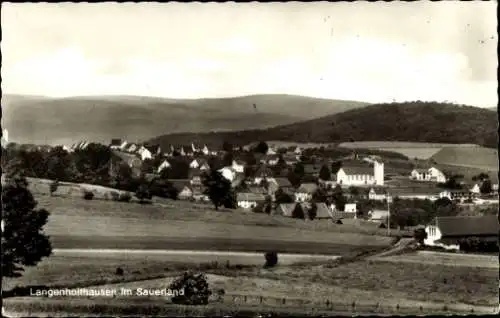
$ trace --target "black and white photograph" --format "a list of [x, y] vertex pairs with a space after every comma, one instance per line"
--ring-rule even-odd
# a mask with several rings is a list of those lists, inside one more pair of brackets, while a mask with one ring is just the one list
[[319, 2], [169, 2], [25, 3], [1, 2], [1, 199], [2, 317], [273, 317], [495, 315], [499, 314], [499, 256], [498, 60], [497, 1]]

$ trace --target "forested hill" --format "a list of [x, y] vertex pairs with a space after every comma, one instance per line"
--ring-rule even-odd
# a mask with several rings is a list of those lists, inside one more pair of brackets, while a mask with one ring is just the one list
[[416, 102], [381, 104], [373, 105], [315, 119], [266, 129], [226, 132], [171, 134], [153, 138], [150, 142], [166, 146], [170, 144], [188, 144], [195, 142], [219, 147], [224, 140], [237, 145], [242, 145], [259, 140], [277, 140], [284, 141], [330, 143], [350, 141], [401, 141], [418, 142], [476, 144], [492, 148], [497, 148], [498, 140], [498, 118], [489, 110], [475, 107], [433, 102]]

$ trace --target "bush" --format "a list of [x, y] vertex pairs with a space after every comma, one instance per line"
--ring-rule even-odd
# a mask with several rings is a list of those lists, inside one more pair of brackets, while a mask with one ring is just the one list
[[264, 267], [268, 268], [269, 267], [273, 267], [277, 265], [278, 261], [278, 256], [277, 252], [268, 252], [264, 255], [266, 261]]
[[124, 271], [121, 267], [117, 267], [119, 268], [116, 268], [115, 274], [119, 276], [123, 276], [124, 275]]
[[50, 195], [52, 196], [54, 192], [56, 192], [58, 188], [59, 184], [59, 183], [57, 180], [53, 182], [50, 185]]
[[118, 201], [121, 202], [130, 202], [131, 198], [132, 198], [131, 194], [127, 192], [122, 192], [124, 193], [120, 193], [119, 196]]
[[175, 280], [170, 284], [169, 289], [173, 291], [174, 295], [172, 298], [172, 302], [175, 304], [192, 305], [203, 305], [208, 304], [208, 300], [212, 292], [209, 288], [207, 280], [205, 275], [201, 273], [199, 274], [194, 274], [190, 272], [185, 272], [183, 275]]
[[119, 201], [120, 195], [118, 192], [114, 191], [110, 192], [111, 197], [113, 201]]
[[152, 200], [152, 195], [150, 189], [148, 185], [143, 183], [138, 188], [135, 194], [135, 196], [139, 199], [139, 203], [143, 204], [148, 203], [150, 203], [151, 198]]
[[83, 198], [86, 200], [92, 200], [94, 198], [94, 194], [93, 192], [88, 190], [84, 190], [83, 193]]

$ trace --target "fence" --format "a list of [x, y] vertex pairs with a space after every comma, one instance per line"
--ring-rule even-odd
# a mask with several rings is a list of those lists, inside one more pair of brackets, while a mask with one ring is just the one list
[[350, 301], [344, 300], [320, 299], [314, 300], [299, 298], [290, 298], [249, 295], [232, 294], [223, 296], [219, 301], [226, 303], [230, 303], [249, 306], [262, 306], [266, 308], [286, 308], [293, 312], [295, 310], [303, 313], [336, 312], [347, 312], [368, 314], [373, 313], [429, 314], [430, 313], [460, 313], [487, 314], [498, 313], [498, 308], [493, 306], [474, 306], [458, 304], [422, 303], [416, 302], [413, 304], [397, 304], [385, 302]]

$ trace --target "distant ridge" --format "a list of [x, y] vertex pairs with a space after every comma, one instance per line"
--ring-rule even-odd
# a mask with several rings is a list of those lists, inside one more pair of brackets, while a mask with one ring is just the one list
[[298, 122], [365, 106], [363, 102], [331, 100], [289, 95], [256, 95], [228, 98], [176, 99], [136, 96], [93, 96], [58, 98], [36, 96], [10, 95], [2, 95], [2, 126], [10, 131], [12, 141], [24, 143], [45, 144], [70, 144], [82, 140], [108, 143], [113, 138], [120, 138], [132, 141], [138, 141], [169, 133], [189, 132], [222, 131], [248, 129], [256, 129]]
[[492, 116], [489, 110], [477, 107], [431, 102], [416, 102], [384, 104], [377, 104], [302, 122], [265, 129], [232, 132], [164, 135], [150, 140], [164, 146], [170, 143], [187, 144], [194, 140], [203, 143], [220, 145], [223, 139], [235, 144], [244, 145], [256, 140], [272, 140], [323, 143], [335, 143], [361, 141], [398, 141], [436, 143], [475, 144], [497, 149], [498, 133], [498, 124], [496, 116]]

